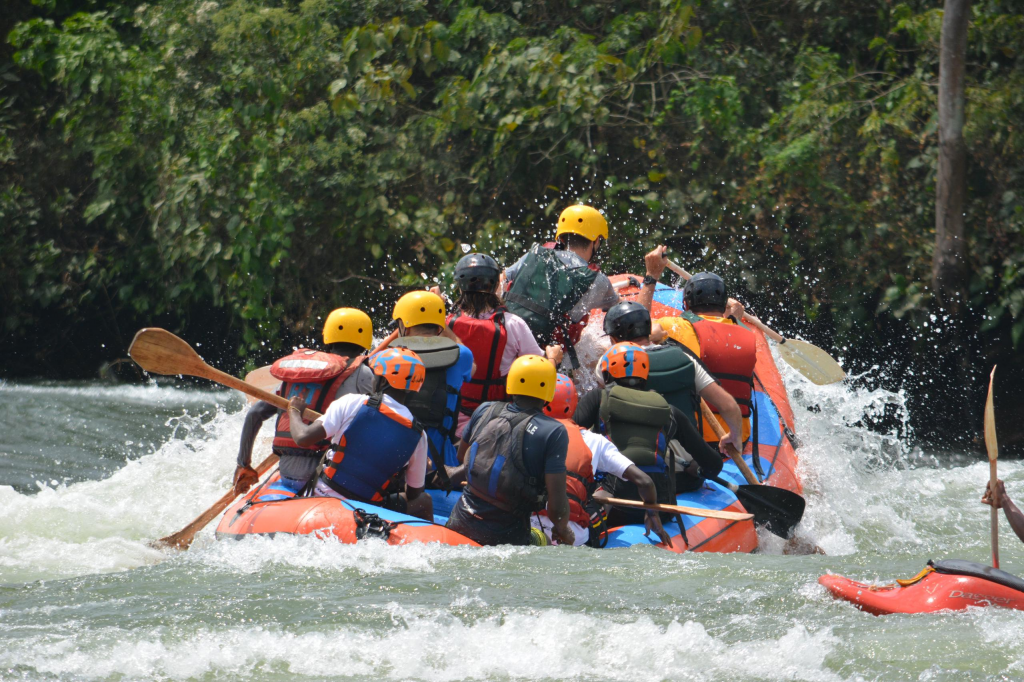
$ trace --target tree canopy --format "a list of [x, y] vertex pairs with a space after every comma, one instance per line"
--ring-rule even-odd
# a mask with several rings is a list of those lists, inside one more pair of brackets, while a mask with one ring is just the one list
[[[572, 201], [591, 202], [605, 212], [613, 232], [605, 270], [639, 270], [641, 252], [663, 241], [690, 270], [714, 269], [782, 326], [850, 350], [867, 338], [907, 349], [936, 342], [935, 325], [966, 324], [991, 353], [1013, 354], [1024, 338], [1024, 13], [1012, 1], [974, 1], [968, 40], [966, 141], [969, 155], [967, 217], [972, 301], [962, 320], [936, 318], [928, 289], [934, 233], [937, 69], [941, 14], [933, 2], [862, 0], [597, 0], [492, 2], [399, 0], [175, 0], [139, 5], [83, 0], [40, 0], [11, 28], [0, 78], [0, 274], [6, 371], [36, 374], [122, 353], [134, 328], [156, 322], [191, 331], [251, 359], [312, 335], [330, 308], [362, 303], [380, 323], [400, 289], [444, 278], [466, 247], [489, 252], [506, 263], [551, 234], [556, 214]], [[879, 359], [848, 351], [850, 364], [868, 366]]]

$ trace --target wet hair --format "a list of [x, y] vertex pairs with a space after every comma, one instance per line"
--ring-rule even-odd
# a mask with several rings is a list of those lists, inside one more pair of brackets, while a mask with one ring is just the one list
[[502, 306], [502, 302], [494, 292], [471, 291], [467, 292], [462, 292], [461, 296], [453, 307], [464, 314], [472, 316], [490, 311]]
[[356, 344], [341, 342], [343, 343], [334, 343], [326, 345], [326, 351], [340, 356], [352, 358], [356, 357], [365, 353], [366, 349]]
[[438, 325], [425, 323], [405, 328], [407, 334], [412, 333], [419, 335], [437, 335], [444, 329]]
[[722, 315], [725, 311], [725, 306], [703, 305], [699, 306], [694, 306], [688, 310], [696, 314], [711, 314]]
[[512, 402], [522, 409], [525, 410], [542, 409], [548, 402], [532, 396], [520, 395], [516, 394], [511, 396]]
[[606, 386], [617, 385], [642, 391], [646, 389], [647, 379], [641, 377], [635, 376], [616, 378], [605, 372], [603, 376]]
[[559, 239], [564, 248], [571, 249], [576, 248], [583, 249], [589, 246], [593, 240], [591, 240], [582, 235], [574, 233], [564, 233]]

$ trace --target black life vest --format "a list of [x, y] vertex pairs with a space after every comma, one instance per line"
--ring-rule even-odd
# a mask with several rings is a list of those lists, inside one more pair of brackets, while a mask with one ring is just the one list
[[507, 343], [508, 335], [504, 320], [505, 308], [498, 308], [484, 318], [476, 318], [458, 313], [449, 317], [448, 324], [459, 339], [472, 351], [476, 367], [471, 379], [463, 383], [460, 392], [461, 398], [459, 411], [467, 415], [472, 415], [473, 411], [483, 402], [504, 401], [506, 397], [506, 378], [500, 373], [502, 357]]
[[668, 403], [681, 411], [696, 425], [695, 415], [700, 411], [700, 399], [696, 392], [694, 363], [690, 356], [680, 347], [673, 342], [665, 345], [646, 348], [649, 359], [649, 375], [646, 388], [662, 396]]
[[[440, 336], [427, 337], [402, 337], [392, 341], [391, 346], [408, 348], [419, 355], [426, 369], [425, 380], [419, 391], [411, 394], [407, 399], [406, 406], [428, 434], [430, 445], [430, 456], [436, 468], [442, 467], [447, 459], [455, 459], [454, 447], [460, 386], [449, 385], [449, 369], [456, 364], [460, 355], [460, 346], [448, 338]], [[437, 432], [440, 445], [431, 436], [431, 431]]]
[[[362, 364], [367, 356], [358, 356], [352, 359], [334, 354], [306, 349], [297, 349], [293, 353], [274, 362], [270, 370], [272, 376], [282, 381], [277, 394], [287, 399], [300, 395], [310, 409], [323, 413], [336, 398], [342, 385]], [[280, 456], [302, 456], [319, 458], [328, 443], [316, 443], [301, 447], [291, 438], [289, 413], [285, 409], [277, 418], [273, 443], [273, 451]]]
[[494, 403], [485, 414], [480, 415], [469, 438], [471, 444], [467, 456], [467, 484], [474, 495], [511, 514], [527, 514], [544, 509], [547, 501], [546, 485], [541, 477], [531, 476], [526, 469], [523, 457], [523, 440], [531, 420], [541, 413], [537, 411], [512, 411], [510, 403]]

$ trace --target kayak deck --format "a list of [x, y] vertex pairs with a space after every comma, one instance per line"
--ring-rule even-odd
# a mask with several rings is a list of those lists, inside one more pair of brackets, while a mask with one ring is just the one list
[[862, 611], [877, 615], [932, 613], [940, 611], [957, 611], [972, 607], [996, 606], [1024, 611], [1024, 580], [1003, 571], [970, 561], [950, 560], [929, 563], [928, 567], [912, 579], [885, 585], [873, 585], [852, 580], [843, 576], [829, 574], [821, 576], [818, 582], [825, 587], [834, 598], [850, 602]]

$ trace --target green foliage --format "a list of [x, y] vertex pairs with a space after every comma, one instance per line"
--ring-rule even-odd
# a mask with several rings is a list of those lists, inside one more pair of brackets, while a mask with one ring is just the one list
[[[554, 215], [571, 200], [593, 201], [607, 212], [614, 232], [607, 267], [637, 269], [644, 244], [663, 239], [691, 266], [716, 267], [753, 293], [794, 304], [813, 320], [832, 320], [844, 340], [895, 318], [926, 325], [936, 169], [935, 91], [940, 15], [929, 3], [815, 2], [628, 0], [563, 4], [523, 0], [502, 10], [470, 0], [382, 2], [378, 0], [168, 0], [135, 8], [97, 3], [69, 15], [68, 3], [51, 3], [12, 30], [18, 85], [30, 96], [11, 117], [9, 89], [0, 91], [0, 162], [6, 169], [49, 168], [5, 175], [0, 194], [5, 245], [3, 267], [5, 329], [16, 338], [33, 338], [43, 317], [72, 327], [100, 316], [130, 328], [158, 317], [232, 336], [240, 354], [310, 333], [330, 307], [361, 302], [381, 315], [396, 286], [418, 286], [449, 271], [465, 244], [491, 251], [507, 262], [550, 233]], [[975, 2], [970, 38], [967, 140], [971, 155], [969, 222], [976, 311], [986, 311], [985, 333], [1011, 329], [1014, 346], [1024, 335], [1022, 208], [1024, 89], [1024, 17], [1007, 2]]]

